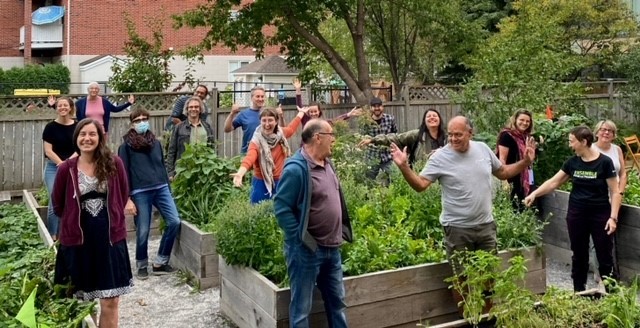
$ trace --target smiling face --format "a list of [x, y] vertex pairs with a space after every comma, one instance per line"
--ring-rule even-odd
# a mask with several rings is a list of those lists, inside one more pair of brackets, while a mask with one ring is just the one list
[[97, 126], [93, 123], [90, 123], [83, 126], [80, 130], [77, 137], [76, 144], [82, 153], [93, 153], [98, 146], [100, 139], [99, 131]]
[[187, 112], [188, 118], [192, 119], [196, 119], [200, 117], [201, 111], [200, 103], [199, 102], [195, 100], [190, 100], [187, 106]]
[[274, 133], [275, 128], [277, 125], [277, 120], [275, 117], [268, 115], [264, 115], [266, 116], [261, 117], [260, 122], [261, 120], [261, 125], [263, 134], [268, 135]]
[[467, 124], [467, 120], [463, 117], [455, 117], [449, 122], [447, 132], [448, 138], [448, 142], [455, 151], [460, 152], [465, 152], [468, 150], [472, 133], [470, 126]]
[[309, 107], [309, 110], [307, 114], [310, 118], [315, 119], [320, 117], [320, 111], [317, 105], [314, 105]]
[[194, 96], [196, 96], [203, 100], [205, 100], [207, 96], [207, 91], [205, 87], [201, 86], [198, 86], [194, 92]]
[[601, 124], [599, 128], [596, 132], [596, 136], [597, 136], [599, 142], [610, 143], [616, 138], [616, 129], [607, 123], [605, 122]]
[[527, 131], [531, 125], [531, 118], [529, 115], [525, 114], [519, 114], [516, 118], [515, 122], [515, 126], [518, 131], [523, 133]]
[[427, 127], [438, 127], [440, 124], [440, 118], [437, 112], [433, 111], [428, 111], [425, 115], [424, 122]]
[[371, 105], [372, 113], [373, 118], [376, 119], [381, 117], [384, 111], [384, 108], [382, 104], [374, 104], [376, 105]]
[[65, 98], [63, 99], [59, 99], [56, 103], [56, 110], [59, 116], [61, 117], [65, 117], [69, 116], [72, 108], [71, 107], [70, 100]]
[[259, 109], [263, 107], [264, 106], [265, 98], [265, 91], [260, 89], [256, 89], [252, 91], [252, 97], [251, 97], [254, 110], [255, 109]]
[[315, 137], [318, 138], [317, 148], [319, 157], [324, 159], [330, 157], [332, 153], [332, 148], [335, 142], [335, 136], [332, 128], [330, 124], [326, 122], [322, 122], [322, 127], [321, 131], [317, 133]]
[[88, 94], [90, 98], [94, 98], [98, 96], [100, 92], [100, 88], [98, 84], [94, 83], [91, 83], [88, 88]]

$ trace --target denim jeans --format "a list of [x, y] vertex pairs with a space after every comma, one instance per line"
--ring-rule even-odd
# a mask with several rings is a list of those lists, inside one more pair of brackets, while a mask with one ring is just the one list
[[251, 183], [250, 200], [252, 204], [256, 204], [265, 200], [272, 199], [276, 192], [279, 180], [274, 180], [274, 187], [272, 191], [271, 196], [269, 196], [264, 180], [257, 178], [253, 175]]
[[312, 306], [314, 287], [317, 286], [321, 293], [323, 300], [329, 328], [342, 328], [348, 326], [345, 313], [346, 305], [344, 301], [345, 294], [341, 261], [340, 249], [320, 246], [314, 253], [300, 241], [286, 241], [284, 249], [291, 289], [291, 299], [289, 311], [290, 328], [309, 328], [309, 316]]
[[165, 222], [166, 226], [161, 239], [155, 263], [159, 265], [168, 264], [174, 242], [180, 228], [180, 220], [174, 200], [170, 192], [168, 184], [158, 189], [150, 190], [137, 193], [131, 196], [137, 210], [134, 220], [136, 227], [136, 265], [138, 269], [143, 269], [148, 267], [148, 239], [152, 215], [152, 205], [157, 208]]
[[59, 218], [54, 214], [52, 205], [51, 196], [54, 186], [55, 177], [57, 172], [57, 165], [52, 161], [47, 159], [45, 162], [43, 177], [44, 175], [44, 182], [49, 195], [49, 200], [47, 214], [47, 227], [50, 235], [54, 236], [58, 236], [59, 226]]

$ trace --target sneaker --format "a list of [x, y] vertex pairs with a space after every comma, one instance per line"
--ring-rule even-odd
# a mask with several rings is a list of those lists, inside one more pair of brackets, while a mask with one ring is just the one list
[[139, 268], [137, 272], [137, 278], [140, 280], [144, 280], [148, 279], [149, 275], [147, 268]]
[[157, 267], [154, 264], [152, 267], [152, 271], [154, 275], [163, 275], [172, 273], [176, 271], [177, 270], [168, 264], [164, 264]]

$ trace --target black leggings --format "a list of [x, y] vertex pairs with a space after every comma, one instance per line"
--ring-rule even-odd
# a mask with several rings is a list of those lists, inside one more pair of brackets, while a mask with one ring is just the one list
[[569, 205], [566, 218], [572, 253], [572, 263], [571, 276], [573, 280], [575, 291], [585, 290], [589, 266], [589, 236], [593, 239], [599, 266], [598, 270], [601, 277], [610, 277], [615, 279], [613, 268], [613, 235], [608, 235], [604, 228], [610, 216], [610, 205], [595, 207], [588, 207], [582, 208]]

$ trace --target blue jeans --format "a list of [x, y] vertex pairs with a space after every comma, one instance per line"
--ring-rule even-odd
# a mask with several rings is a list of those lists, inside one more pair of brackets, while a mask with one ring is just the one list
[[272, 191], [271, 196], [269, 196], [264, 180], [257, 178], [253, 175], [251, 183], [250, 200], [252, 204], [256, 204], [265, 200], [272, 199], [276, 192], [279, 180], [274, 180], [274, 187]]
[[309, 316], [312, 306], [314, 287], [317, 286], [321, 293], [323, 300], [329, 328], [339, 328], [348, 327], [345, 313], [346, 305], [344, 301], [345, 294], [341, 261], [340, 249], [320, 246], [314, 253], [300, 241], [286, 241], [284, 249], [291, 289], [291, 300], [289, 310], [289, 320], [291, 328], [309, 328]]
[[57, 165], [52, 161], [47, 159], [45, 163], [44, 170], [44, 182], [49, 195], [49, 200], [47, 214], [47, 226], [49, 234], [53, 236], [57, 236], [59, 229], [59, 217], [54, 214], [52, 205], [51, 196], [54, 186], [55, 177], [57, 172]]
[[136, 265], [138, 269], [143, 269], [148, 267], [148, 239], [152, 215], [152, 205], [157, 208], [165, 222], [166, 226], [161, 239], [156, 259], [154, 263], [158, 265], [168, 264], [175, 239], [180, 229], [180, 220], [176, 206], [167, 184], [158, 189], [139, 192], [131, 196], [137, 210], [134, 220], [136, 227]]

